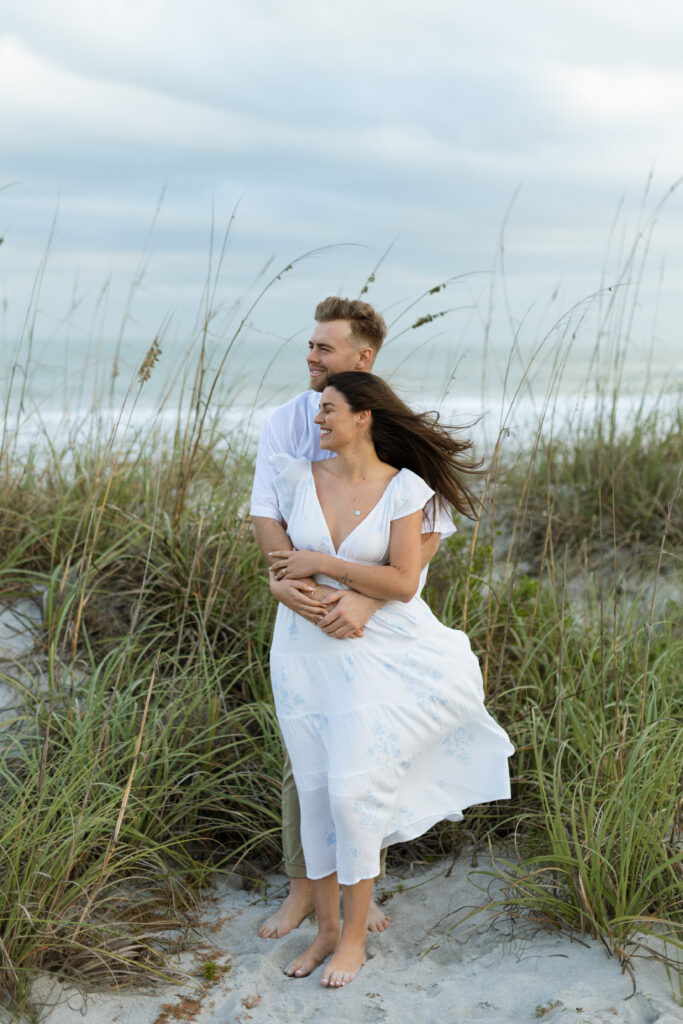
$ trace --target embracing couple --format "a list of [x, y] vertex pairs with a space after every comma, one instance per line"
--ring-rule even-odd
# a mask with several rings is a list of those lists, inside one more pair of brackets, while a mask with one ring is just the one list
[[[382, 931], [390, 921], [372, 901], [372, 885], [389, 845], [419, 836], [441, 819], [461, 820], [464, 807], [509, 796], [508, 758], [513, 749], [506, 735], [485, 710], [480, 670], [465, 633], [442, 626], [419, 596], [429, 562], [442, 538], [454, 532], [451, 509], [473, 516], [477, 503], [463, 478], [477, 467], [467, 455], [471, 442], [458, 439], [431, 414], [414, 414], [371, 369], [387, 332], [383, 318], [366, 302], [331, 297], [318, 304], [307, 358], [311, 388], [275, 411], [265, 425], [259, 443], [251, 507], [256, 540], [269, 565], [270, 588], [279, 605], [271, 652], [271, 675], [275, 704], [287, 754], [283, 782], [283, 852], [291, 889], [283, 904], [259, 929], [263, 938], [282, 937], [315, 908], [319, 932], [311, 945], [283, 969], [291, 977], [305, 977], [323, 962], [322, 985], [335, 988], [351, 982], [364, 962], [366, 930]], [[339, 912], [339, 885], [342, 891], [343, 924]]]

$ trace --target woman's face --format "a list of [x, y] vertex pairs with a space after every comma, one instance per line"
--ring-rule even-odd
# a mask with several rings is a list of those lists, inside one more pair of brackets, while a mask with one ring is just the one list
[[320, 410], [314, 421], [320, 428], [320, 447], [325, 450], [337, 451], [354, 441], [362, 434], [367, 427], [369, 416], [364, 413], [354, 413], [343, 395], [333, 387], [328, 386], [323, 391], [320, 402]]

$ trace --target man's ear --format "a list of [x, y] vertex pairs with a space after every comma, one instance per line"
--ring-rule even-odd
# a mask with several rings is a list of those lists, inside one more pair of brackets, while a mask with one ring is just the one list
[[356, 369], [358, 370], [369, 371], [374, 358], [374, 353], [372, 347], [367, 347], [359, 350], [357, 353], [357, 362]]

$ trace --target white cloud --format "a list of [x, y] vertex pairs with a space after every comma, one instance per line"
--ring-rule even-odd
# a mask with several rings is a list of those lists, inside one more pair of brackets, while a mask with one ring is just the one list
[[[104, 5], [84, 0], [30, 0], [5, 11], [0, 39], [0, 116], [5, 174], [24, 183], [0, 194], [0, 225], [9, 242], [0, 251], [3, 280], [10, 280], [9, 245], [38, 253], [60, 194], [59, 250], [100, 274], [108, 262], [121, 274], [144, 237], [160, 188], [169, 183], [156, 238], [159, 265], [184, 295], [203, 282], [211, 207], [225, 220], [240, 193], [248, 194], [237, 221], [241, 250], [257, 266], [276, 250], [283, 259], [330, 241], [353, 240], [381, 249], [400, 235], [392, 266], [397, 288], [416, 287], [456, 271], [487, 266], [509, 199], [522, 186], [509, 229], [518, 246], [517, 278], [545, 284], [545, 275], [597, 264], [621, 192], [637, 197], [653, 163], [657, 172], [653, 195], [683, 172], [681, 44], [683, 40], [683, 10], [662, 1], [516, 0], [424, 0], [418, 5], [396, 0], [347, 0], [342, 9], [334, 0], [194, 0], [126, 0]], [[362, 277], [372, 258], [360, 253], [352, 271], [338, 254], [303, 269], [297, 281], [321, 280], [338, 259], [345, 275]], [[678, 207], [674, 202], [665, 238], [676, 249]]]
[[623, 68], [606, 68], [595, 66], [566, 67], [557, 81], [562, 95], [568, 109], [575, 118], [589, 122], [600, 121], [616, 129], [624, 126], [646, 128], [652, 125], [672, 124], [671, 118], [680, 119], [683, 114], [683, 71], [676, 69], [661, 69], [633, 65]]
[[0, 116], [0, 124], [11, 130], [14, 141], [32, 139], [35, 146], [41, 144], [41, 136], [35, 134], [36, 125], [40, 125], [50, 139], [76, 135], [96, 141], [100, 139], [124, 140], [132, 145], [142, 142], [148, 147], [182, 145], [211, 146], [211, 140], [220, 140], [220, 146], [229, 146], [232, 141], [244, 135], [247, 121], [238, 115], [175, 99], [149, 89], [109, 81], [66, 70], [26, 50], [13, 39], [0, 39], [0, 94], [3, 98], [3, 110]]

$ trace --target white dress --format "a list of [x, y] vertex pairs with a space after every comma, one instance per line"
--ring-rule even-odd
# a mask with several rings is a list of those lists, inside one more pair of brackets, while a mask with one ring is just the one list
[[[419, 836], [441, 819], [459, 821], [466, 806], [510, 797], [508, 758], [514, 750], [506, 734], [484, 709], [481, 672], [466, 635], [441, 624], [417, 595], [409, 603], [390, 601], [370, 618], [362, 638], [337, 640], [283, 605], [279, 605], [271, 650], [271, 677], [277, 714], [294, 773], [301, 810], [301, 837], [309, 878], [322, 878], [336, 871], [341, 885], [378, 875], [380, 848]], [[309, 460], [274, 454], [275, 479], [281, 512], [294, 548], [325, 552], [356, 563], [387, 564], [391, 521], [422, 509], [433, 493], [421, 478], [404, 468], [391, 480], [376, 506], [335, 550], [317, 495]], [[316, 580], [338, 588], [341, 584], [320, 575]]]

